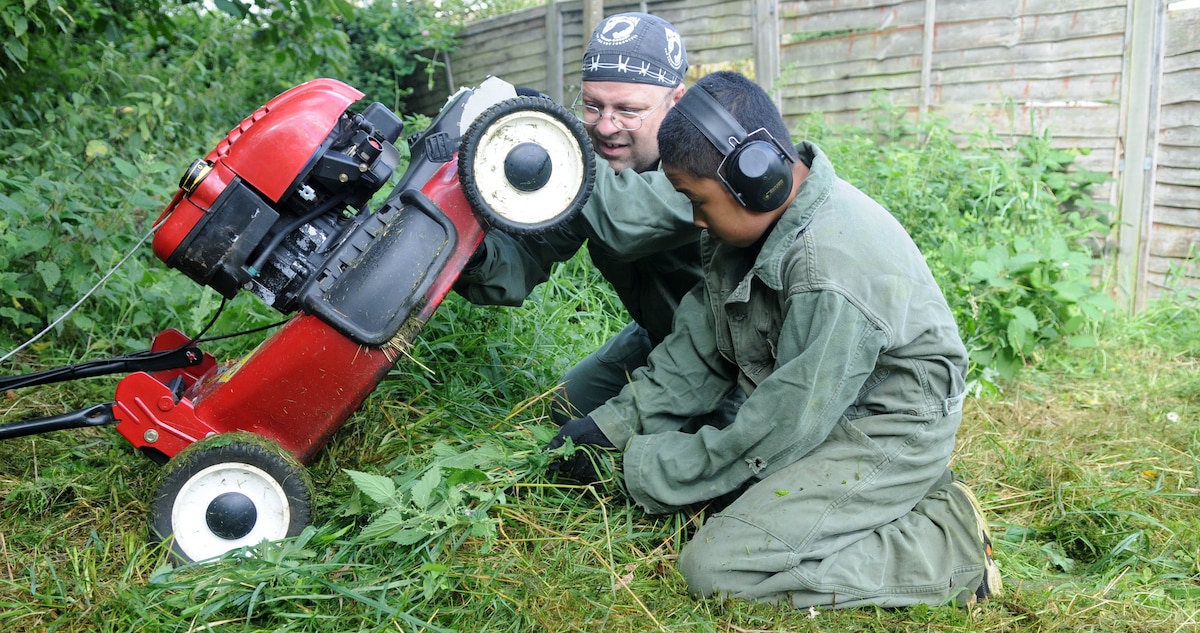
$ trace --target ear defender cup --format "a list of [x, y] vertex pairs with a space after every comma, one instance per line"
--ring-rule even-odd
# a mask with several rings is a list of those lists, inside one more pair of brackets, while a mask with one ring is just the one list
[[[699, 88], [687, 91], [674, 107], [698, 129], [725, 157], [716, 175], [730, 191], [741, 205], [754, 212], [770, 212], [782, 206], [792, 189], [792, 160], [769, 132], [761, 128], [749, 134], [719, 102], [705, 90]], [[749, 140], [760, 133], [770, 140]]]

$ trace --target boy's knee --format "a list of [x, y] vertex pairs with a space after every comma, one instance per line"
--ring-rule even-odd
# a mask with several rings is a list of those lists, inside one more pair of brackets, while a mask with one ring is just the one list
[[677, 565], [679, 570], [686, 582], [689, 594], [697, 598], [708, 598], [717, 593], [719, 566], [713, 556], [708, 555], [703, 544], [694, 539], [684, 546], [677, 560]]
[[747, 569], [746, 561], [737, 555], [735, 542], [741, 542], [726, 535], [720, 538], [706, 538], [702, 531], [682, 549], [677, 561], [677, 567], [687, 583], [688, 592], [693, 596], [700, 599], [736, 595], [750, 597], [758, 585], [772, 575], [768, 573]]

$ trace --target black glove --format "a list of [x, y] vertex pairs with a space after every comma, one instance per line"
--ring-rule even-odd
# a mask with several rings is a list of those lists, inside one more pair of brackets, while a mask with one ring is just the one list
[[472, 272], [481, 265], [482, 261], [486, 258], [487, 254], [486, 242], [481, 241], [477, 248], [468, 260], [462, 271], [465, 272]]
[[535, 89], [523, 86], [514, 86], [516, 94], [520, 97], [537, 97], [552, 100], [550, 96]]
[[547, 469], [562, 474], [584, 484], [594, 483], [600, 479], [593, 462], [593, 455], [585, 447], [594, 447], [604, 449], [616, 449], [615, 445], [605, 436], [590, 416], [566, 422], [545, 450], [553, 450], [564, 446], [568, 437], [575, 446], [586, 450], [579, 450], [567, 457], [551, 463]]

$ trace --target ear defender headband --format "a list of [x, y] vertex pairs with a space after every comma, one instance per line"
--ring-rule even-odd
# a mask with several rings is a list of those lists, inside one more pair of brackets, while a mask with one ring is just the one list
[[[716, 175], [741, 205], [755, 212], [770, 212], [782, 206], [792, 189], [792, 159], [769, 132], [762, 128], [748, 134], [732, 115], [711, 95], [701, 88], [686, 91], [674, 107], [701, 132], [724, 157]], [[767, 140], [749, 140], [756, 135], [765, 135]]]

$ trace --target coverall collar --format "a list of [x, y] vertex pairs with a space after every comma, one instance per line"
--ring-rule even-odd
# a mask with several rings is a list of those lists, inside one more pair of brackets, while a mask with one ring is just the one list
[[759, 253], [751, 272], [760, 278], [769, 287], [775, 290], [782, 290], [782, 264], [791, 244], [809, 225], [815, 213], [829, 198], [833, 183], [834, 175], [832, 164], [820, 148], [807, 140], [795, 146], [802, 161], [811, 168], [808, 175], [800, 185], [796, 197], [781, 216], [770, 232]]

